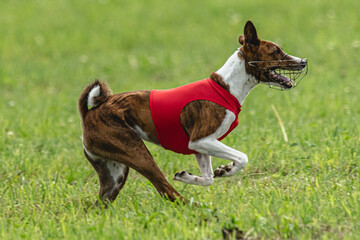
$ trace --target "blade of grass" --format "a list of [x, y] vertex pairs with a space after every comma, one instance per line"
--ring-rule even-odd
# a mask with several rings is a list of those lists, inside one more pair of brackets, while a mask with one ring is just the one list
[[274, 105], [271, 105], [272, 108], [274, 112], [280, 126], [283, 136], [285, 142], [288, 143], [288, 139], [284, 125], [282, 120], [279, 114]]

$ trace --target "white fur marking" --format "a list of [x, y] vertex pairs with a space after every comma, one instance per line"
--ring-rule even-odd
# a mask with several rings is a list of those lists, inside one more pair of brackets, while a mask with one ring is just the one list
[[126, 169], [126, 165], [110, 160], [105, 159], [95, 155], [96, 154], [93, 154], [87, 150], [83, 142], [83, 146], [86, 153], [89, 157], [95, 161], [106, 161], [106, 166], [108, 169], [115, 183], [113, 189], [112, 187], [112, 191], [118, 188], [121, 184], [121, 181], [119, 184], [118, 180], [121, 176], [125, 176]]
[[222, 76], [225, 83], [229, 85], [230, 89], [230, 93], [236, 97], [240, 104], [244, 104], [242, 103], [252, 88], [258, 85], [258, 81], [252, 76], [246, 73], [245, 66], [245, 61], [240, 59], [238, 55], [239, 51], [238, 49], [226, 62], [217, 72], [221, 76]]
[[119, 178], [124, 176], [125, 175], [126, 167], [125, 165], [111, 160], [108, 160], [106, 161], [107, 165], [108, 170], [109, 169], [111, 177], [112, 176], [115, 183], [114, 187], [113, 188], [114, 190], [118, 188], [121, 184], [121, 181], [119, 184], [118, 181]]
[[121, 184], [121, 183], [122, 182], [118, 183], [118, 179], [122, 176], [125, 176], [126, 169], [126, 165], [110, 160], [104, 159], [98, 156], [93, 154], [87, 150], [84, 144], [83, 143], [83, 147], [86, 153], [92, 160], [97, 161], [106, 161], [106, 165], [115, 183], [113, 189], [111, 190], [114, 190], [118, 188]]
[[96, 160], [104, 160], [102, 158], [95, 155], [88, 151], [83, 142], [83, 147], [86, 153], [91, 159]]
[[93, 100], [94, 98], [99, 96], [100, 94], [100, 87], [101, 86], [97, 85], [95, 86], [91, 89], [91, 90], [88, 95], [88, 105], [92, 107], [96, 107], [96, 105], [95, 105]]
[[148, 133], [147, 133], [140, 128], [139, 126], [135, 125], [132, 129], [138, 134], [140, 138], [146, 141], [151, 142], [150, 138], [148, 137]]
[[229, 110], [226, 110], [226, 114], [224, 119], [219, 128], [212, 134], [207, 137], [218, 139], [224, 135], [229, 129], [232, 123], [235, 121], [236, 117], [234, 113]]
[[154, 142], [149, 138], [148, 133], [142, 130], [139, 126], [136, 125], [132, 128], [133, 132], [134, 130], [136, 134], [137, 133], [140, 138], [144, 140], [160, 146], [159, 144]]

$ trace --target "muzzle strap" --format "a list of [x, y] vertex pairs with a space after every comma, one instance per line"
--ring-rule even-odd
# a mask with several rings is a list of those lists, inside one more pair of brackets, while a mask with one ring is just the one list
[[286, 53], [285, 53], [282, 58], [281, 60], [284, 60], [288, 54]]
[[245, 61], [247, 61], [246, 57], [243, 53], [239, 47], [238, 49], [239, 53], [244, 57]]
[[[245, 61], [248, 65], [250, 67], [251, 71], [258, 82], [259, 84], [261, 81], [261, 77], [262, 69], [261, 69], [257, 67], [252, 66], [249, 62], [244, 54], [241, 50], [242, 49], [238, 48], [239, 53], [241, 54]], [[254, 75], [258, 74], [257, 75], [257, 76]]]

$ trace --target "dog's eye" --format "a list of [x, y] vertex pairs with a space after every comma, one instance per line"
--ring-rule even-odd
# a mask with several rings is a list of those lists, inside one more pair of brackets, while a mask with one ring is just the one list
[[278, 50], [274, 51], [274, 54], [281, 54], [281, 53], [280, 49], [276, 49]]

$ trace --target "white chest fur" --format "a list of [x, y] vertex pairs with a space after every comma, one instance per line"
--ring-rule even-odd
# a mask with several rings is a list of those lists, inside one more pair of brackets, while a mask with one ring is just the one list
[[238, 55], [238, 49], [226, 62], [217, 72], [223, 78], [225, 83], [229, 85], [230, 89], [230, 93], [235, 96], [242, 106], [244, 100], [252, 88], [258, 85], [258, 81], [252, 76], [246, 73], [245, 66], [245, 61], [240, 59]]

